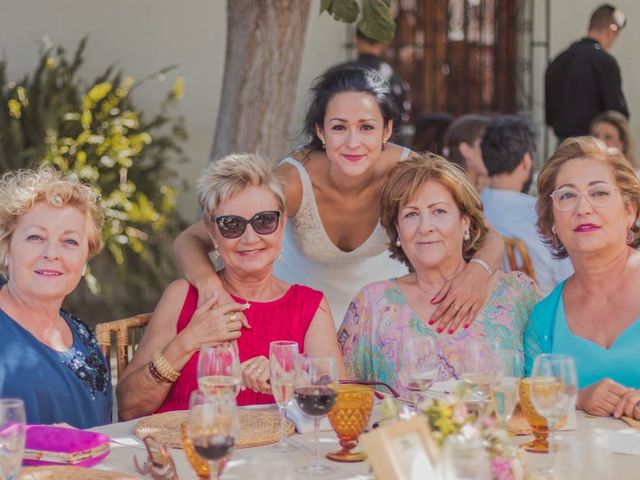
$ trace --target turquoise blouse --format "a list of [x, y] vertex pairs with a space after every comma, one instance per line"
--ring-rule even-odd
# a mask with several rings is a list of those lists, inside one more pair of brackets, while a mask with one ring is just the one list
[[552, 353], [567, 354], [575, 357], [579, 388], [583, 388], [605, 378], [611, 379], [627, 387], [640, 388], [640, 367], [637, 360], [640, 341], [640, 319], [638, 319], [623, 331], [609, 349], [603, 347], [587, 339], [574, 334], [567, 325], [562, 295], [565, 282], [563, 281], [546, 297], [534, 307], [525, 332], [524, 344], [525, 350], [525, 374], [530, 375], [535, 357], [542, 353]]

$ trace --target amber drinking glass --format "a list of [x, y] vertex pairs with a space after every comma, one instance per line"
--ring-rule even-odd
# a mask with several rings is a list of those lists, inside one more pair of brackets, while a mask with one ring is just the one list
[[374, 401], [374, 393], [372, 388], [364, 385], [346, 385], [338, 385], [338, 393], [335, 405], [327, 415], [330, 422], [340, 441], [341, 450], [327, 454], [328, 459], [340, 462], [359, 462], [366, 459], [366, 455], [362, 452], [351, 452], [358, 445], [358, 438], [368, 424]]
[[537, 412], [531, 400], [531, 378], [526, 378], [521, 380], [519, 388], [520, 404], [521, 410], [532, 429], [533, 440], [522, 445], [527, 451], [539, 453], [548, 453], [549, 449], [548, 438], [549, 432], [547, 419]]
[[[193, 442], [188, 435], [188, 422], [183, 422], [180, 427], [181, 429], [181, 437], [186, 458], [197, 475], [200, 480], [208, 480], [210, 477], [209, 462], [198, 455], [195, 451]], [[226, 465], [227, 458], [219, 461], [218, 470], [219, 470], [218, 475], [221, 475]]]

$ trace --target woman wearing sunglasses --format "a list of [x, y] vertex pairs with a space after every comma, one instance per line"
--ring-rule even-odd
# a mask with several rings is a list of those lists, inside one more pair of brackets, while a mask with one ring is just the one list
[[[241, 365], [242, 382], [247, 388], [237, 396], [238, 405], [274, 403], [269, 382], [268, 352], [271, 340], [295, 340], [305, 354], [323, 356], [332, 355], [338, 363], [340, 373], [344, 371], [329, 307], [321, 292], [299, 285], [290, 285], [272, 275], [274, 263], [280, 254], [286, 218], [283, 185], [271, 166], [255, 154], [230, 155], [210, 165], [197, 181], [198, 194], [204, 217], [204, 223], [223, 265], [218, 275], [225, 289], [232, 296], [229, 301], [216, 293], [199, 301], [199, 291], [185, 280], [177, 280], [167, 288], [154, 312], [137, 351], [118, 384], [117, 392], [120, 415], [126, 420], [154, 412], [187, 409], [190, 393], [197, 388], [197, 366], [200, 347], [221, 342], [237, 341]], [[240, 312], [244, 312], [246, 323], [241, 323]]]
[[590, 136], [566, 139], [542, 168], [538, 178], [538, 229], [558, 258], [571, 258], [575, 272], [534, 308], [525, 335], [526, 370], [530, 373], [533, 361], [539, 353], [559, 353], [572, 355], [576, 359], [579, 388], [576, 406], [591, 414], [640, 417], [638, 406], [640, 398], [640, 369], [637, 362], [640, 333], [640, 255], [637, 248], [640, 244], [637, 222], [640, 203], [640, 183], [632, 168], [619, 150], [606, 147], [601, 141]]
[[[317, 80], [311, 90], [312, 99], [306, 117], [304, 132], [310, 143], [281, 162], [278, 170], [285, 180], [285, 194], [287, 198], [287, 213], [290, 219], [284, 242], [283, 260], [276, 265], [276, 274], [288, 282], [309, 285], [321, 291], [327, 296], [335, 322], [339, 325], [352, 298], [367, 283], [407, 274], [406, 266], [388, 256], [387, 247], [389, 239], [379, 222], [379, 200], [384, 182], [395, 165], [409, 156], [410, 150], [389, 143], [398, 109], [388, 83], [374, 70], [361, 67], [346, 67], [331, 71]], [[488, 244], [475, 256], [481, 261], [468, 266], [439, 292], [422, 300], [426, 303], [439, 304], [432, 319], [445, 331], [455, 330], [473, 319], [483, 304], [488, 292], [486, 288], [489, 272], [497, 267], [503, 249], [500, 236], [492, 232]], [[202, 292], [218, 291], [224, 296], [225, 285], [217, 278], [205, 254], [212, 248], [204, 222], [192, 226], [178, 237], [174, 248], [178, 262], [188, 280]]]

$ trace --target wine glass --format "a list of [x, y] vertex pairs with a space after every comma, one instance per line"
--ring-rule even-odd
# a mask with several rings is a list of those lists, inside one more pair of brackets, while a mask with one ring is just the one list
[[501, 375], [500, 382], [491, 386], [491, 396], [495, 413], [501, 423], [506, 426], [513, 413], [519, 397], [519, 388], [520, 380], [523, 374], [523, 353], [512, 350], [496, 350]]
[[5, 399], [0, 399], [0, 478], [10, 480], [14, 480], [17, 476], [23, 456], [25, 440], [25, 410], [23, 400], [7, 398]]
[[399, 380], [403, 387], [408, 391], [410, 396], [409, 400], [416, 406], [437, 378], [439, 369], [438, 345], [434, 337], [430, 336], [405, 336], [402, 341], [402, 345], [398, 353], [398, 374]]
[[[537, 356], [534, 362], [530, 384], [530, 399], [537, 412], [547, 420], [549, 431], [549, 451], [553, 452], [554, 444], [553, 439], [554, 433], [560, 422], [566, 419], [575, 405], [577, 393], [577, 378], [575, 362], [572, 356], [556, 354], [542, 354]], [[554, 475], [553, 469], [549, 467], [540, 472], [546, 475]]]
[[196, 453], [209, 463], [210, 479], [219, 479], [222, 472], [221, 462], [226, 462], [226, 458], [232, 451], [239, 432], [239, 421], [234, 394], [217, 392], [212, 394], [197, 390], [191, 393], [189, 415], [187, 423], [187, 432]]
[[285, 430], [286, 424], [286, 408], [293, 398], [295, 369], [295, 363], [298, 353], [298, 344], [293, 341], [274, 341], [270, 343], [269, 355], [270, 369], [270, 380], [272, 391], [280, 412], [280, 441], [271, 448], [284, 453], [294, 451], [298, 449], [295, 445], [288, 441]]
[[241, 376], [238, 349], [236, 343], [223, 343], [215, 345], [201, 346], [198, 363], [198, 385], [201, 391], [211, 394], [218, 394], [231, 393], [236, 396], [239, 393]]
[[320, 418], [329, 412], [336, 402], [338, 379], [336, 363], [334, 357], [312, 356], [299, 355], [297, 360], [295, 370], [294, 396], [298, 405], [303, 412], [313, 417], [314, 421], [314, 459], [311, 464], [298, 470], [300, 474], [313, 475], [327, 475], [333, 473], [333, 469], [322, 464], [318, 455], [318, 433]]
[[453, 435], [448, 437], [444, 443], [442, 451], [437, 466], [438, 480], [488, 480], [492, 479], [490, 463], [486, 447], [480, 439], [468, 439], [457, 435]]
[[501, 366], [497, 353], [489, 346], [484, 342], [470, 338], [465, 341], [464, 352], [462, 380], [471, 390], [474, 397], [479, 400], [481, 405], [480, 411], [485, 412], [487, 401], [491, 393], [491, 388], [500, 382], [501, 373]]

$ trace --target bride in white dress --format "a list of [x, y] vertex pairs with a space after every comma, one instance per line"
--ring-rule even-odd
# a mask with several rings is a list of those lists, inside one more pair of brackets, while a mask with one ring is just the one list
[[[318, 78], [311, 90], [312, 101], [307, 112], [304, 131], [311, 140], [307, 145], [282, 161], [278, 169], [285, 180], [286, 214], [288, 218], [281, 261], [276, 263], [274, 274], [286, 282], [306, 285], [322, 291], [328, 299], [336, 326], [340, 325], [351, 300], [364, 286], [372, 282], [407, 274], [406, 266], [390, 258], [386, 247], [390, 241], [379, 222], [379, 203], [382, 187], [389, 173], [396, 164], [409, 156], [409, 150], [387, 142], [391, 136], [397, 109], [388, 84], [373, 70], [361, 67], [345, 67]], [[431, 319], [446, 332], [454, 331], [463, 324], [469, 324], [486, 298], [487, 277], [497, 265], [502, 253], [502, 240], [492, 231], [486, 246], [476, 254], [476, 262], [470, 263], [444, 290], [425, 295], [425, 302], [441, 303]], [[214, 247], [201, 221], [182, 232], [173, 245], [176, 258], [186, 277], [198, 290], [203, 301], [215, 291], [225, 291], [207, 255]], [[241, 246], [259, 255], [259, 244]]]

